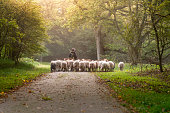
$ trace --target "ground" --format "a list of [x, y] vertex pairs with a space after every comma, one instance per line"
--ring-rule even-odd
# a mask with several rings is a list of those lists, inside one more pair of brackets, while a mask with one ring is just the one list
[[110, 94], [108, 89], [102, 84], [98, 83], [95, 75], [91, 73], [83, 72], [54, 72], [56, 73], [51, 73], [46, 76], [42, 77], [35, 81], [34, 81], [26, 86], [21, 87], [20, 89], [8, 95], [8, 98], [2, 98], [0, 101], [0, 113], [124, 113], [128, 112], [126, 108], [122, 107]]

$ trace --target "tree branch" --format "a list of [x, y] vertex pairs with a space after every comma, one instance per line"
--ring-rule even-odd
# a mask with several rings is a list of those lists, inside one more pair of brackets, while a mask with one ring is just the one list
[[170, 16], [170, 14], [165, 15], [155, 14], [156, 15], [160, 16], [158, 17], [163, 17], [168, 18], [166, 17]]
[[167, 55], [163, 58], [162, 59], [164, 60], [170, 56], [170, 54]]
[[146, 57], [142, 60], [144, 60], [150, 63], [150, 64], [154, 64], [159, 65], [159, 62], [154, 59], [153, 59], [149, 57]]

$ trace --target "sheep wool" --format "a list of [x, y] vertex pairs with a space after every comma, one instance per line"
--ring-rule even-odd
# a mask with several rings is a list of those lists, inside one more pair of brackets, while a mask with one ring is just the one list
[[123, 70], [125, 65], [124, 62], [119, 62], [118, 67], [119, 67], [122, 72]]

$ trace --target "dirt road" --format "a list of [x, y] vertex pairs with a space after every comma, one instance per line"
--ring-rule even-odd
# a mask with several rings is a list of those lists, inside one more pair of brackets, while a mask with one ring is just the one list
[[0, 108], [0, 113], [126, 113], [127, 111], [125, 108], [121, 107], [117, 101], [113, 98], [110, 95], [108, 89], [104, 86], [96, 82], [97, 79], [93, 74], [85, 72], [55, 72], [57, 73], [52, 73], [35, 81], [27, 86], [22, 87], [17, 91], [10, 95], [5, 99], [1, 99]]

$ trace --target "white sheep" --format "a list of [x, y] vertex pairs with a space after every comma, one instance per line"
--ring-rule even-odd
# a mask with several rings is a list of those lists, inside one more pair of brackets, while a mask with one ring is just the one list
[[98, 71], [99, 66], [99, 62], [98, 61], [94, 61], [94, 62], [96, 66], [95, 67], [95, 71]]
[[72, 60], [67, 60], [67, 64], [68, 68], [69, 71], [73, 71], [73, 65], [74, 61]]
[[122, 72], [123, 70], [125, 65], [124, 62], [119, 62], [118, 67], [119, 67]]
[[96, 67], [96, 63], [94, 61], [90, 61], [92, 62], [89, 62], [89, 65], [90, 71], [95, 71]]
[[90, 61], [86, 60], [84, 61], [85, 69], [84, 71], [90, 71], [89, 62]]
[[[109, 61], [106, 59], [99, 61], [95, 60], [97, 61], [89, 60], [91, 59], [74, 60], [76, 61], [69, 59], [64, 58], [66, 59], [62, 60], [51, 61], [51, 72], [60, 71], [83, 71], [81, 72], [86, 71], [114, 71], [115, 65], [116, 64], [112, 61]], [[125, 64], [122, 62], [121, 61], [118, 65], [118, 67], [119, 67], [121, 71], [123, 71]]]
[[98, 63], [99, 71], [100, 71], [103, 61], [98, 61]]
[[100, 66], [100, 70], [102, 71], [106, 71], [104, 72], [109, 71], [110, 67], [110, 66], [109, 62], [103, 61]]
[[67, 66], [67, 62], [66, 61], [62, 61], [61, 64], [61, 70], [63, 71], [67, 71], [68, 70]]
[[79, 63], [79, 67], [80, 71], [83, 71], [81, 72], [85, 71], [85, 61], [80, 61]]
[[110, 66], [110, 71], [114, 71], [115, 65], [115, 63], [111, 61], [108, 61]]
[[79, 71], [79, 64], [80, 60], [75, 60], [73, 64], [73, 67], [74, 71], [77, 71], [75, 72]]
[[56, 63], [56, 71], [61, 71], [62, 61], [60, 60], [55, 61]]

